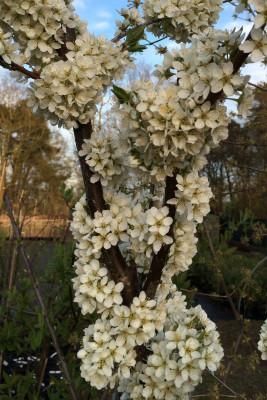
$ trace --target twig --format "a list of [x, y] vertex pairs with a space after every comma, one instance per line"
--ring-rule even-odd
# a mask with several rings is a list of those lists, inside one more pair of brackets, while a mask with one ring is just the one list
[[[222, 273], [220, 270], [221, 274], [221, 282], [228, 301], [229, 303], [236, 320], [240, 323], [240, 315], [236, 309], [231, 295], [229, 292]], [[208, 242], [209, 247], [213, 257], [216, 263], [218, 262], [216, 254], [214, 250], [214, 249], [208, 229], [205, 220], [203, 223], [206, 235]], [[218, 268], [220, 269], [219, 266], [218, 264]]]
[[[242, 327], [241, 329], [237, 337], [237, 338], [234, 349], [233, 355], [235, 355], [237, 353], [239, 346], [241, 342], [241, 340], [244, 334], [244, 330]], [[224, 376], [224, 383], [225, 383], [229, 375], [231, 367], [234, 361], [233, 357], [232, 356], [226, 368], [226, 372]]]
[[223, 386], [226, 388], [233, 394], [238, 398], [240, 398], [244, 400], [248, 400], [246, 398], [241, 395], [237, 393], [226, 384], [220, 379], [207, 369], [205, 370], [216, 380]]
[[226, 284], [220, 267], [218, 264], [217, 256], [216, 255], [210, 236], [205, 220], [203, 223], [205, 230], [208, 242], [209, 247], [214, 259], [217, 264], [220, 271], [221, 281], [222, 286], [233, 313], [236, 320], [239, 325], [242, 332], [242, 336], [244, 334], [249, 340], [255, 349], [255, 350], [259, 352], [258, 347], [254, 340], [249, 336], [244, 327], [243, 320], [240, 318], [241, 316], [239, 312], [236, 308], [233, 301], [232, 296], [229, 292]]
[[[199, 398], [204, 397], [206, 400], [209, 396], [210, 398], [210, 394], [204, 394], [200, 395], [194, 395], [189, 397], [192, 398]], [[232, 398], [236, 398], [238, 396], [234, 395], [228, 395], [220, 394], [220, 397]]]
[[41, 386], [42, 388], [42, 383], [44, 378], [45, 372], [47, 365], [49, 356], [49, 352], [51, 344], [51, 340], [50, 336], [49, 336], [44, 343], [40, 359], [38, 372], [37, 375], [37, 382], [35, 387], [37, 398], [40, 396]]
[[249, 188], [236, 191], [232, 192], [226, 192], [224, 193], [220, 196], [218, 197], [220, 198], [224, 197], [230, 194], [232, 194], [244, 192], [253, 190], [261, 188], [267, 186], [267, 183], [264, 183], [264, 184], [257, 186]]
[[22, 312], [24, 314], [35, 316], [39, 316], [38, 315], [37, 313], [28, 311], [20, 310], [18, 308], [11, 306], [8, 307], [8, 308], [15, 311]]
[[261, 170], [257, 168], [249, 166], [237, 164], [235, 164], [229, 160], [223, 160], [227, 162], [228, 162], [230, 166], [241, 168], [253, 170], [253, 171], [263, 173], [267, 173], [267, 171], [265, 170]]
[[9, 217], [15, 234], [15, 236], [19, 243], [19, 249], [25, 264], [27, 273], [32, 283], [34, 291], [42, 311], [52, 338], [53, 343], [56, 350], [62, 366], [63, 371], [67, 380], [72, 399], [75, 400], [79, 400], [75, 392], [74, 388], [68, 369], [67, 365], [64, 359], [62, 351], [60, 346], [54, 329], [51, 322], [47, 311], [41, 295], [36, 283], [28, 258], [26, 254], [23, 246], [21, 243], [21, 237], [18, 228], [14, 219], [12, 208], [9, 198], [6, 196], [5, 198], [7, 206], [8, 212]]
[[260, 144], [246, 143], [231, 141], [225, 140], [227, 141], [223, 141], [222, 144], [231, 144], [239, 146], [256, 147], [266, 147], [267, 145], [267, 144]]
[[[258, 262], [256, 266], [251, 270], [250, 277], [252, 277], [252, 276], [261, 264], [265, 262], [267, 260], [267, 256], [262, 259], [262, 260]], [[238, 310], [240, 313], [241, 303], [243, 296], [242, 294], [247, 287], [248, 283], [245, 283], [245, 284], [241, 292], [241, 293], [238, 304]]]
[[248, 84], [258, 89], [263, 91], [267, 91], [267, 88], [259, 86], [250, 82], [248, 82]]
[[[29, 77], [33, 79], [38, 79], [40, 78], [40, 74], [36, 71], [30, 71], [25, 68], [24, 67], [17, 64], [13, 62], [10, 63], [12, 64], [9, 64], [5, 63], [10, 71], [18, 71]], [[4, 61], [1, 55], [0, 58], [0, 59], [3, 63]]]
[[[222, 295], [212, 294], [204, 293], [192, 290], [191, 290], [180, 288], [180, 290], [185, 292], [192, 293], [196, 295], [206, 296], [210, 297], [221, 298], [227, 298], [227, 296], [226, 295]], [[231, 294], [232, 295], [233, 291]]]
[[110, 392], [110, 389], [107, 389], [107, 391], [106, 389], [102, 395], [100, 400], [106, 400], [106, 399]]

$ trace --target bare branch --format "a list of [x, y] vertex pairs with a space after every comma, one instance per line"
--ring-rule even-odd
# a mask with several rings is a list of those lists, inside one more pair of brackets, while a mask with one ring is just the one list
[[[209, 396], [210, 398], [210, 394], [204, 394], [200, 395], [194, 395], [189, 398], [195, 399], [193, 398], [204, 398], [204, 400], [206, 400]], [[220, 397], [231, 398], [237, 398], [237, 396], [235, 395], [228, 395], [220, 394]]]
[[220, 379], [211, 372], [208, 370], [206, 370], [209, 374], [210, 375], [216, 380], [223, 386], [228, 389], [231, 393], [235, 395], [235, 397], [245, 400], [248, 400], [245, 397], [237, 393], [233, 390], [226, 384]]
[[227, 141], [223, 141], [222, 144], [228, 144], [240, 146], [251, 147], [266, 147], [267, 145], [267, 144], [262, 144], [254, 143], [256, 144], [248, 142], [247, 143], [231, 141], [225, 140]]
[[250, 82], [248, 82], [248, 84], [258, 89], [263, 91], [267, 91], [267, 88], [259, 86]]
[[[12, 61], [10, 65], [5, 63], [10, 71], [18, 71], [29, 77], [33, 79], [38, 79], [40, 78], [40, 74], [36, 71], [30, 71], [25, 68], [24, 67], [17, 64], [13, 62]], [[0, 58], [0, 59], [3, 63], [4, 61], [1, 55]]]
[[[251, 271], [249, 276], [252, 277], [253, 275], [256, 271], [261, 265], [262, 264], [267, 260], [267, 256], [266, 256], [261, 260], [256, 264], [256, 265]], [[246, 289], [248, 285], [248, 283], [246, 282], [242, 289], [238, 304], [238, 310], [240, 313], [242, 298], [243, 300], [243, 296], [242, 294]]]
[[[165, 244], [161, 248], [159, 252], [154, 256], [152, 262], [144, 287], [146, 293], [149, 298], [153, 298], [155, 295], [158, 284], [159, 286], [161, 275], [162, 275], [162, 271], [165, 265], [169, 250], [170, 246]], [[177, 185], [176, 178], [179, 170], [175, 170], [173, 177], [166, 177], [166, 184], [165, 193], [164, 206], [169, 206], [169, 217], [173, 218], [173, 222], [170, 228], [168, 235], [173, 237], [173, 232], [175, 217], [176, 208], [175, 205], [168, 205], [167, 203], [170, 199], [175, 197], [176, 183]]]
[[227, 163], [229, 164], [229, 166], [241, 168], [245, 169], [249, 169], [253, 171], [263, 173], [267, 173], [267, 170], [260, 170], [260, 169], [249, 166], [237, 164], [236, 163], [231, 161], [232, 160], [228, 160], [221, 158], [223, 160]]
[[[122, 294], [125, 305], [130, 305], [134, 297], [139, 294], [139, 286], [137, 276], [137, 268], [133, 262], [129, 268], [122, 255], [118, 245], [114, 246], [107, 250], [102, 248], [102, 255], [104, 262], [110, 273], [113, 279], [116, 283], [121, 282], [125, 285]], [[107, 208], [104, 198], [101, 182], [91, 183], [91, 178], [93, 174], [86, 162], [84, 157], [79, 156], [79, 157], [86, 195], [86, 199], [91, 215], [94, 216], [94, 213], [98, 211], [101, 212]], [[88, 124], [79, 124], [78, 128], [74, 129], [74, 134], [76, 146], [78, 153], [81, 149], [85, 139], [90, 139], [92, 132], [92, 124], [90, 120]], [[60, 50], [60, 56], [65, 61], [68, 50], [66, 46], [66, 41], [75, 42], [75, 30], [68, 28], [65, 37], [65, 42]]]
[[[227, 296], [226, 295], [222, 295], [212, 294], [200, 292], [194, 290], [190, 290], [182, 288], [180, 290], [183, 292], [191, 293], [197, 295], [210, 297], [219, 298], [227, 298]], [[231, 294], [232, 295], [234, 292], [231, 293]]]
[[33, 288], [39, 304], [43, 313], [49, 330], [51, 335], [52, 340], [62, 366], [63, 371], [68, 384], [71, 396], [73, 400], [78, 400], [77, 394], [75, 392], [74, 388], [68, 369], [67, 365], [64, 359], [62, 351], [57, 338], [56, 333], [53, 327], [51, 322], [40, 292], [36, 283], [34, 275], [30, 265], [29, 260], [26, 254], [23, 246], [21, 243], [21, 238], [20, 233], [15, 221], [11, 204], [9, 199], [6, 195], [5, 199], [7, 205], [8, 213], [14, 232], [15, 236], [18, 241], [19, 249], [21, 253], [26, 268], [27, 274], [30, 279], [32, 283]]
[[252, 187], [245, 189], [239, 190], [232, 192], [228, 192], [224, 193], [220, 196], [218, 197], [220, 198], [224, 197], [228, 195], [233, 194], [245, 192], [253, 190], [262, 188], [266, 186], [267, 186], [267, 183], [265, 183], [263, 184], [258, 186]]
[[[237, 310], [235, 306], [231, 295], [229, 292], [223, 276], [221, 272], [221, 279], [222, 286], [226, 296], [231, 308], [236, 320], [240, 323], [240, 315]], [[218, 263], [217, 255], [216, 255], [212, 242], [209, 232], [208, 228], [205, 221], [203, 221], [203, 223], [206, 235], [208, 242], [209, 247], [212, 255], [216, 263]]]
[[[103, 259], [112, 277], [115, 282], [122, 282], [124, 285], [124, 289], [122, 293], [125, 305], [131, 304], [133, 298], [139, 293], [139, 289], [136, 266], [133, 263], [129, 268], [118, 247], [118, 246], [113, 246], [107, 250], [102, 248], [102, 253]], [[101, 182], [91, 183], [91, 178], [93, 174], [85, 161], [84, 157], [79, 156], [79, 157], [85, 189], [87, 201], [92, 217], [96, 211], [102, 212], [107, 207], [104, 198]], [[81, 149], [85, 139], [90, 139], [92, 131], [92, 126], [90, 121], [87, 125], [79, 125], [79, 128], [74, 129], [74, 133], [78, 154]]]

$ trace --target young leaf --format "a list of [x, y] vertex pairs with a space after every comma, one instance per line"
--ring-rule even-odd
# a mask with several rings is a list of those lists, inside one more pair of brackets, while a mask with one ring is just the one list
[[130, 45], [128, 46], [134, 45], [143, 37], [144, 33], [145, 27], [141, 26], [140, 27], [133, 29], [130, 30], [127, 35], [127, 43]]
[[121, 104], [128, 102], [130, 99], [130, 94], [128, 93], [123, 89], [115, 85], [113, 85], [113, 87], [112, 91], [114, 94], [118, 99]]

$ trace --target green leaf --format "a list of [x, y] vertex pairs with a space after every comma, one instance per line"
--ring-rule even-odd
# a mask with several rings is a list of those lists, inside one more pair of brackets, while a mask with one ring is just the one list
[[42, 311], [38, 313], [38, 322], [40, 329], [43, 329], [44, 325], [44, 316]]
[[34, 350], [36, 350], [41, 344], [43, 337], [43, 331], [41, 330], [39, 330], [34, 338], [34, 339], [31, 343], [31, 348]]
[[232, 247], [230, 248], [229, 248], [224, 251], [224, 255], [228, 255], [228, 256], [234, 253], [237, 249], [237, 247]]
[[204, 329], [200, 335], [199, 334], [198, 341], [202, 341], [204, 338], [205, 334], [205, 330]]
[[128, 102], [129, 102], [131, 95], [130, 97], [130, 93], [128, 93], [123, 89], [115, 85], [113, 85], [113, 87], [112, 91], [114, 94], [118, 99], [121, 104]]
[[141, 26], [140, 27], [131, 29], [128, 33], [127, 35], [127, 39], [126, 39], [129, 46], [134, 45], [143, 37], [144, 33], [145, 27]]
[[142, 51], [146, 50], [147, 46], [143, 45], [138, 45], [136, 46], [131, 46], [127, 47], [127, 50], [132, 53], [137, 52], [144, 52]]

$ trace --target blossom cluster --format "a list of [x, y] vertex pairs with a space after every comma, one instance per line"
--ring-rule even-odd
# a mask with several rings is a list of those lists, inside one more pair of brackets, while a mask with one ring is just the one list
[[195, 308], [186, 308], [185, 297], [175, 290], [173, 295], [165, 302], [166, 312], [166, 317], [164, 327], [155, 337], [151, 346], [151, 353], [148, 357], [147, 362], [137, 364], [135, 371], [128, 379], [120, 381], [119, 391], [123, 391], [122, 400], [132, 399], [139, 400], [146, 399], [150, 400], [155, 399], [162, 399], [173, 400], [178, 398], [183, 399], [189, 399], [188, 394], [193, 391], [195, 387], [201, 380], [202, 373], [206, 368], [214, 372], [218, 367], [221, 359], [223, 355], [223, 351], [219, 341], [219, 336], [215, 329], [215, 324], [209, 320], [206, 313], [198, 306]]
[[222, 0], [216, 0], [209, 1], [205, 0], [191, 0], [185, 2], [181, 0], [145, 0], [143, 6], [143, 11], [146, 21], [158, 20], [160, 22], [152, 24], [149, 30], [152, 31], [155, 36], [161, 36], [163, 33], [175, 40], [184, 42], [188, 40], [188, 36], [202, 32], [204, 28], [217, 22], [221, 8]]
[[171, 84], [163, 88], [155, 89], [152, 83], [145, 85], [139, 81], [133, 89], [134, 98], [131, 104], [123, 104], [118, 111], [122, 121], [124, 134], [129, 136], [132, 141], [132, 155], [137, 161], [137, 166], [151, 175], [155, 182], [163, 182], [167, 176], [171, 176], [175, 168], [182, 168], [187, 165], [187, 160], [191, 157], [197, 158], [208, 153], [210, 148], [215, 146], [222, 140], [227, 138], [228, 132], [227, 127], [229, 120], [226, 114], [226, 108], [218, 103], [212, 108], [210, 102], [205, 102], [202, 106], [198, 106], [194, 100], [191, 102], [186, 99], [178, 99], [181, 87]]
[[260, 340], [258, 343], [258, 348], [261, 353], [261, 356], [262, 360], [267, 360], [267, 319], [262, 326], [261, 329], [260, 336]]
[[145, 22], [144, 18], [141, 15], [137, 7], [131, 7], [129, 8], [122, 8], [119, 12], [119, 14], [123, 17], [123, 21], [120, 20], [116, 20], [116, 25], [118, 29], [115, 34], [117, 36], [124, 32], [127, 28], [132, 26], [136, 26]]
[[102, 319], [97, 320], [94, 325], [85, 330], [85, 335], [83, 341], [84, 347], [78, 352], [78, 357], [82, 359], [82, 375], [86, 381], [90, 381], [91, 385], [101, 389], [110, 384], [111, 388], [115, 386], [117, 379], [130, 378], [130, 370], [136, 363], [136, 352], [135, 347], [140, 346], [146, 343], [156, 335], [156, 331], [162, 330], [165, 317], [164, 309], [160, 310], [156, 307], [156, 300], [150, 300], [146, 298], [145, 292], [141, 292], [138, 297], [135, 297], [130, 307], [119, 305], [114, 306], [110, 311], [108, 316], [106, 312], [102, 314]]
[[196, 228], [197, 224], [192, 221], [188, 221], [188, 219], [184, 217], [176, 217], [176, 222], [174, 226], [174, 238], [173, 243], [170, 248], [169, 255], [166, 265], [163, 272], [161, 281], [166, 285], [160, 289], [168, 292], [171, 279], [175, 274], [178, 274], [187, 270], [191, 264], [193, 259], [197, 252], [197, 244], [198, 240], [196, 236]]
[[[113, 245], [124, 242], [128, 251], [132, 254], [137, 250], [137, 242], [145, 244], [151, 250], [146, 252], [145, 257], [149, 260], [153, 251], [157, 252], [163, 243], [168, 243], [168, 234], [172, 220], [168, 215], [168, 207], [159, 208], [153, 207], [143, 212], [140, 202], [133, 206], [128, 196], [105, 189], [105, 200], [110, 202], [109, 209], [95, 213], [93, 219], [88, 213], [84, 195], [77, 204], [73, 217], [72, 230], [75, 238], [78, 242], [75, 252], [77, 259], [75, 263], [77, 277], [73, 279], [75, 291], [75, 301], [79, 303], [84, 314], [96, 311], [101, 314], [101, 319], [87, 329], [83, 341], [83, 347], [78, 354], [82, 361], [81, 372], [83, 378], [99, 389], [109, 384], [113, 388], [119, 380], [122, 386], [131, 387], [134, 383], [130, 373], [132, 368], [136, 367], [135, 372], [132, 376], [138, 377], [139, 382], [130, 398], [152, 397], [151, 386], [155, 387], [156, 379], [160, 379], [162, 387], [160, 392], [163, 399], [166, 388], [171, 385], [173, 395], [190, 392], [200, 380], [202, 372], [206, 367], [216, 369], [222, 354], [215, 327], [200, 308], [187, 310], [183, 296], [172, 286], [171, 279], [173, 274], [186, 269], [190, 263], [195, 251], [195, 238], [196, 224], [183, 216], [174, 226], [176, 240], [171, 249], [171, 256], [167, 265], [155, 300], [148, 299], [143, 291], [132, 301], [130, 306], [123, 305], [122, 293], [125, 285], [121, 282], [115, 283], [101, 260], [101, 249], [108, 249]], [[146, 363], [137, 363], [136, 346], [146, 345], [153, 350]], [[162, 366], [154, 363], [159, 357], [162, 361]], [[196, 347], [192, 358], [190, 352], [191, 346]], [[180, 339], [177, 330], [184, 332]], [[137, 271], [145, 272], [140, 265]], [[167, 370], [160, 373], [165, 366]], [[194, 367], [195, 375], [191, 372]], [[203, 325], [199, 325], [198, 318]], [[174, 348], [175, 339], [177, 343]], [[144, 375], [147, 380], [143, 380]]]
[[0, 27], [0, 55], [6, 63], [11, 64], [11, 61], [13, 61], [15, 56], [15, 52], [17, 51], [19, 47], [18, 44], [14, 43], [12, 40], [12, 33], [10, 32], [6, 32]]
[[6, 0], [1, 0], [0, 13], [0, 19], [5, 22], [8, 26], [12, 27], [14, 41], [18, 44], [21, 56], [22, 63], [26, 63], [32, 66], [37, 70], [41, 70], [42, 66], [47, 64], [56, 58], [59, 59], [58, 51], [63, 43], [64, 38], [67, 28], [77, 29], [81, 32], [84, 32], [86, 26], [74, 12], [74, 8], [69, 1], [67, 5], [64, 0], [33, 0], [29, 1], [21, 0], [14, 1]]
[[116, 187], [114, 180], [114, 175], [122, 181], [126, 167], [125, 166], [129, 163], [127, 159], [129, 151], [129, 146], [125, 140], [109, 132], [93, 132], [90, 139], [83, 141], [82, 149], [79, 153], [80, 156], [85, 156], [86, 162], [94, 174], [91, 179], [91, 182], [94, 183], [100, 180], [103, 186], [107, 186], [108, 182], [112, 180], [112, 186]]
[[98, 37], [87, 32], [77, 37], [74, 43], [67, 42], [68, 51], [66, 55], [67, 61], [62, 60], [51, 63], [43, 68], [39, 79], [32, 83], [31, 98], [29, 104], [35, 112], [39, 109], [44, 111], [49, 118], [52, 124], [63, 124], [68, 128], [78, 128], [78, 123], [85, 124], [95, 115], [96, 109], [96, 104], [100, 102], [101, 97], [111, 83], [112, 79], [121, 79], [123, 72], [132, 64], [127, 57], [127, 52], [121, 52], [121, 45], [116, 46], [103, 35]]
[[155, 75], [159, 78], [161, 82], [165, 80], [167, 76], [172, 76], [178, 79], [179, 85], [179, 98], [190, 100], [190, 104], [195, 104], [191, 102], [193, 101], [198, 104], [202, 104], [206, 100], [210, 93], [217, 93], [223, 91], [225, 96], [232, 96], [234, 92], [242, 91], [249, 77], [240, 75], [239, 73], [233, 73], [233, 63], [228, 60], [231, 51], [241, 44], [244, 37], [241, 31], [231, 32], [215, 30], [209, 28], [204, 31], [202, 35], [199, 35], [192, 38], [190, 48], [182, 44], [180, 50], [173, 50], [166, 54], [162, 66], [158, 66]]
[[176, 197], [168, 201], [168, 204], [173, 204], [177, 205], [176, 210], [179, 215], [184, 216], [184, 214], [189, 221], [193, 220], [199, 223], [203, 222], [203, 217], [207, 215], [210, 210], [209, 203], [212, 196], [211, 190], [208, 184], [208, 179], [204, 176], [200, 176], [195, 172], [191, 172], [184, 176], [178, 174], [176, 178], [177, 180], [177, 189], [178, 189], [175, 193]]
[[[41, 111], [49, 118], [52, 124], [63, 125], [68, 128], [78, 127], [78, 123], [87, 124], [97, 110], [96, 105], [107, 88], [111, 83], [112, 79], [121, 79], [125, 70], [132, 64], [127, 51], [122, 51], [121, 43], [115, 45], [104, 36], [95, 37], [86, 30], [86, 24], [73, 12], [74, 8], [69, 1], [67, 5], [64, 0], [34, 0], [30, 2], [19, 0], [14, 4], [9, 0], [1, 0], [0, 15], [0, 20], [11, 28], [11, 32], [5, 32], [0, 42], [0, 52], [9, 64], [16, 56], [16, 61], [21, 64], [28, 64], [40, 73], [40, 78], [32, 84], [31, 97], [29, 103], [34, 112]], [[15, 50], [19, 50], [19, 54], [13, 54]], [[73, 38], [68, 32], [72, 32]]]

